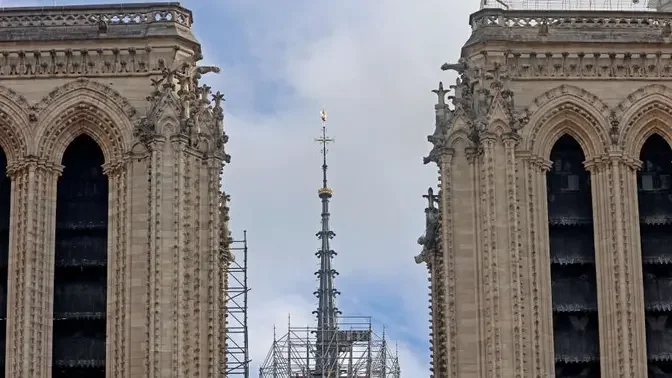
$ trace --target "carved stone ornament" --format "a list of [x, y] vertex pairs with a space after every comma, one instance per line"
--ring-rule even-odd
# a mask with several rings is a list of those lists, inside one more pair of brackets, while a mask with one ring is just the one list
[[220, 245], [219, 252], [220, 262], [221, 262], [227, 265], [232, 261], [234, 257], [230, 250], [231, 238], [229, 234], [227, 225], [230, 218], [229, 213], [230, 209], [228, 205], [232, 197], [221, 190], [219, 198], [220, 236]]
[[614, 146], [618, 144], [620, 128], [620, 122], [615, 112], [613, 110], [610, 115], [609, 120], [610, 125], [609, 134], [611, 142]]
[[218, 74], [221, 69], [211, 66], [197, 66], [193, 63], [184, 63], [179, 69], [164, 69], [159, 79], [152, 79], [153, 92], [147, 99], [150, 103], [147, 115], [136, 126], [136, 136], [144, 144], [160, 133], [156, 128], [167, 106], [172, 107], [179, 116], [176, 134], [187, 141], [190, 148], [208, 155], [217, 156], [226, 162], [230, 162], [230, 157], [225, 151], [224, 146], [228, 142], [228, 138], [223, 129], [223, 109], [224, 95], [219, 92], [212, 94], [210, 86], [198, 84], [202, 75], [213, 72]]
[[[490, 115], [497, 101], [500, 105], [507, 120], [510, 134], [516, 134], [528, 121], [527, 113], [518, 112], [515, 108], [514, 93], [509, 86], [511, 78], [508, 71], [507, 66], [494, 62], [489, 70], [461, 58], [458, 64], [444, 64], [441, 68], [445, 70], [453, 70], [459, 73], [455, 85], [451, 85], [448, 91], [444, 90], [443, 84], [439, 82], [439, 88], [433, 91], [438, 97], [438, 101], [435, 106], [436, 116], [436, 125], [434, 133], [427, 140], [434, 145], [429, 155], [424, 158], [424, 163], [434, 162], [438, 163], [440, 157], [451, 149], [448, 140], [455, 120], [460, 117], [465, 121], [468, 127], [468, 137], [471, 144], [470, 148], [480, 151], [481, 140], [488, 131], [490, 123]], [[446, 96], [451, 90], [453, 95], [448, 95], [451, 105], [445, 103]]]
[[154, 138], [158, 135], [156, 131], [156, 126], [153, 120], [147, 117], [142, 117], [136, 124], [134, 131], [134, 135], [144, 146], [148, 147]]
[[422, 196], [428, 200], [428, 206], [425, 210], [426, 218], [426, 229], [425, 234], [418, 239], [418, 244], [423, 247], [421, 253], [414, 258], [417, 264], [424, 263], [430, 263], [430, 256], [435, 252], [438, 247], [439, 232], [440, 226], [440, 211], [435, 205], [439, 204], [438, 196], [434, 195], [432, 188], [429, 188], [427, 195]]

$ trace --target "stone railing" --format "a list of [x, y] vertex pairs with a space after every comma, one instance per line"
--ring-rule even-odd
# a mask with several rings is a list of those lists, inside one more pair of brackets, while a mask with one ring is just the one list
[[[565, 0], [481, 0], [481, 9], [490, 9], [497, 8], [513, 10], [561, 10], [565, 11], [588, 10], [593, 10], [634, 11], [644, 11], [648, 10], [647, 1], [643, 0], [636, 2], [629, 0], [605, 1], [583, 0], [573, 0], [569, 1]], [[649, 4], [653, 0], [648, 0]]]
[[652, 11], [597, 11], [585, 10], [579, 11], [517, 10], [491, 9], [483, 9], [471, 15], [470, 24], [473, 31], [487, 27], [526, 28], [538, 28], [543, 25], [555, 28], [572, 29], [598, 27], [604, 29], [659, 29], [668, 24], [672, 23], [672, 14]]
[[136, 25], [156, 23], [175, 23], [190, 28], [192, 24], [192, 15], [190, 11], [184, 8], [178, 3], [135, 3], [131, 4], [107, 5], [73, 6], [31, 7], [0, 8], [0, 29], [13, 28], [24, 28], [58, 26], [73, 26], [98, 25], [101, 20], [110, 25]]

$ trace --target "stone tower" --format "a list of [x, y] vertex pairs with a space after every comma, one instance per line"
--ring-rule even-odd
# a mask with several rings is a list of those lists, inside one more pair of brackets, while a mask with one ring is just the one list
[[672, 40], [672, 13], [657, 12], [577, 11], [572, 12], [484, 9], [470, 16], [472, 35], [463, 47], [459, 62], [441, 67], [458, 73], [457, 83], [448, 87], [439, 84], [435, 132], [427, 139], [434, 146], [426, 160], [439, 166], [439, 193], [428, 195], [427, 232], [420, 240], [425, 249], [415, 260], [427, 263], [430, 272], [433, 378], [555, 377], [672, 377], [672, 285]]
[[95, 378], [178, 377], [221, 377], [224, 362], [224, 310], [225, 266], [227, 261], [226, 196], [220, 193], [220, 172], [228, 157], [224, 150], [222, 95], [199, 83], [200, 76], [220, 69], [200, 66], [201, 48], [192, 31], [192, 13], [176, 3], [24, 8], [4, 8], [0, 15], [0, 170], [0, 293], [0, 339], [3, 376], [12, 378], [85, 377]]

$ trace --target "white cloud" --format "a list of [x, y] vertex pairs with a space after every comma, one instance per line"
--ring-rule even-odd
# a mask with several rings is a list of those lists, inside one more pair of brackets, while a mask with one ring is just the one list
[[[438, 69], [444, 61], [457, 61], [461, 45], [469, 37], [468, 14], [479, 5], [441, 0], [417, 2], [386, 0], [367, 2], [348, 0], [337, 2], [294, 1], [288, 10], [268, 2], [239, 3], [228, 2], [222, 11], [235, 12], [245, 20], [251, 50], [262, 62], [251, 70], [225, 66], [221, 85], [226, 92], [246, 93], [245, 99], [227, 98], [231, 110], [226, 121], [233, 161], [225, 172], [225, 186], [232, 196], [232, 229], [250, 229], [251, 325], [251, 354], [255, 367], [265, 358], [274, 322], [282, 329], [290, 309], [294, 320], [309, 313], [316, 306], [311, 294], [317, 284], [312, 274], [318, 264], [313, 254], [319, 245], [313, 236], [319, 227], [319, 202], [316, 191], [320, 183], [319, 147], [311, 141], [319, 134], [319, 109], [325, 105], [329, 114], [329, 129], [336, 142], [330, 149], [330, 184], [335, 192], [332, 204], [332, 224], [335, 231], [336, 268], [341, 272], [336, 285], [342, 289], [341, 308], [360, 314], [358, 303], [375, 300], [379, 287], [395, 294], [385, 306], [404, 316], [389, 317], [384, 314], [370, 314], [399, 324], [388, 324], [388, 336], [402, 338], [415, 332], [420, 340], [428, 338], [426, 267], [413, 264], [413, 256], [418, 252], [417, 237], [424, 231], [423, 192], [436, 182], [436, 168], [422, 166], [422, 158], [430, 149], [425, 137], [433, 131], [433, 90], [440, 80], [453, 80]], [[400, 350], [404, 377], [428, 376], [428, 345], [411, 345], [401, 339]], [[264, 112], [255, 111], [259, 104], [278, 101], [261, 88], [250, 85], [263, 79], [285, 88], [283, 106]], [[206, 43], [206, 52], [214, 62], [219, 51]], [[244, 90], [232, 86], [248, 83]], [[243, 75], [231, 79], [226, 74]]]

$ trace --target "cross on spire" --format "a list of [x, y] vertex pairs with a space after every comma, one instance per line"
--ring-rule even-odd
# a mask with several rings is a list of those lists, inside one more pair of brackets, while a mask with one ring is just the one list
[[323, 165], [322, 164], [323, 174], [323, 189], [327, 189], [327, 154], [328, 152], [327, 145], [335, 141], [334, 139], [327, 136], [326, 127], [327, 115], [326, 110], [322, 109], [320, 112], [320, 116], [322, 121], [322, 133], [321, 137], [314, 139], [322, 144]]

